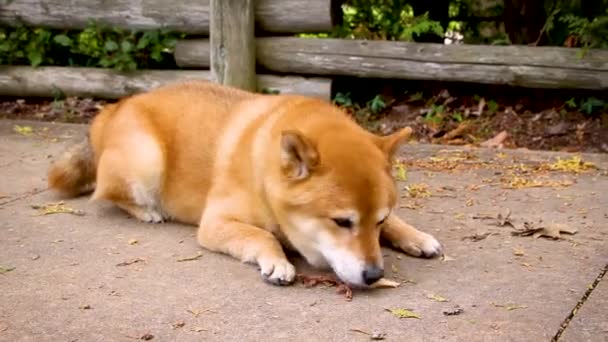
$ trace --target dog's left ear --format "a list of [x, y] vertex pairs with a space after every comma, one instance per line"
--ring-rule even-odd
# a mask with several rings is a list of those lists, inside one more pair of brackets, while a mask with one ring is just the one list
[[319, 162], [319, 155], [313, 143], [299, 132], [294, 130], [289, 130], [287, 131], [283, 131], [281, 137], [281, 167], [283, 172], [289, 179], [296, 180], [301, 180], [307, 178], [312, 172]]
[[405, 127], [399, 131], [387, 136], [376, 137], [376, 143], [378, 146], [388, 157], [390, 159], [397, 150], [401, 144], [407, 140], [411, 136], [412, 130], [410, 127]]

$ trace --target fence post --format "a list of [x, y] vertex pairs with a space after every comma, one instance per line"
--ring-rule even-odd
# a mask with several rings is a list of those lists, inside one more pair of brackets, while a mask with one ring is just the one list
[[218, 83], [251, 91], [257, 91], [255, 68], [256, 64], [255, 57], [254, 0], [210, 0], [210, 43], [211, 47], [210, 56], [212, 79]]

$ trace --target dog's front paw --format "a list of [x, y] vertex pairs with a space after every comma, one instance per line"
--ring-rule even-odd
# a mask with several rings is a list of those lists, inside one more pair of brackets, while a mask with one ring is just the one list
[[274, 285], [280, 285], [282, 286], [291, 284], [294, 282], [296, 273], [295, 268], [288, 260], [284, 259], [263, 259], [259, 261], [260, 270], [262, 277], [265, 281], [270, 283]]
[[442, 253], [442, 246], [432, 235], [422, 232], [418, 231], [415, 237], [411, 239], [404, 241], [399, 241], [395, 247], [399, 248], [406, 253], [413, 256], [417, 257], [421, 257], [430, 258], [438, 256]]

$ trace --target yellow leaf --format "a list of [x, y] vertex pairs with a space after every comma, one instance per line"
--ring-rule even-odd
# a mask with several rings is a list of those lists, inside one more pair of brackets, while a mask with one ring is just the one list
[[128, 241], [129, 245], [133, 245], [138, 244], [138, 240], [136, 239], [131, 239]]
[[29, 126], [25, 126], [15, 125], [13, 128], [13, 130], [17, 133], [21, 135], [27, 136], [32, 134], [33, 132], [33, 128]]
[[443, 297], [439, 295], [434, 294], [430, 294], [426, 297], [434, 301], [439, 302], [446, 302], [450, 301], [448, 299]]
[[395, 308], [391, 309], [385, 309], [388, 311], [396, 317], [399, 318], [411, 318], [420, 319], [420, 315], [408, 309], [400, 308]]

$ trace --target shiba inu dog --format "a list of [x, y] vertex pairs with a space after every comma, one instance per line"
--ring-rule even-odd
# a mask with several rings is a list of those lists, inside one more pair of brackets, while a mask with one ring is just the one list
[[92, 192], [91, 199], [110, 201], [141, 221], [156, 222], [171, 220], [198, 226], [197, 238], [200, 245], [209, 250], [228, 254], [242, 261], [258, 264], [263, 278], [274, 285], [292, 284], [297, 273], [286, 257], [283, 247], [298, 251], [313, 267], [331, 267], [340, 279], [354, 287], [367, 287], [383, 277], [383, 259], [380, 243], [381, 236], [395, 247], [412, 256], [431, 257], [438, 255], [442, 247], [435, 238], [408, 225], [392, 212], [399, 196], [391, 172], [391, 158], [401, 143], [409, 137], [412, 129], [406, 128], [389, 136], [377, 136], [363, 129], [337, 107], [319, 99], [293, 95], [265, 95], [251, 93], [202, 81], [190, 81], [163, 86], [106, 106], [93, 121], [86, 140], [69, 148], [48, 170], [49, 187], [71, 197]]

